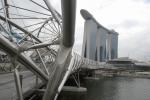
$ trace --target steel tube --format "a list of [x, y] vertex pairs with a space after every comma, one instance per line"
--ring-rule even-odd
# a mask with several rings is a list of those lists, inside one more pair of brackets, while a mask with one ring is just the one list
[[[60, 26], [60, 22], [57, 15], [56, 14], [56, 10], [52, 7], [50, 2], [47, 0], [43, 0], [50, 11], [52, 15]], [[58, 13], [58, 12], [57, 11], [57, 13]]]
[[42, 63], [44, 69], [47, 75], [49, 75], [49, 73], [45, 63], [38, 49], [36, 49], [36, 51], [39, 56]]
[[60, 49], [60, 50], [56, 59], [54, 66], [56, 69], [55, 68], [54, 73], [52, 77], [51, 79], [50, 77], [48, 84], [47, 83], [47, 88], [43, 98], [43, 100], [54, 100], [55, 97], [58, 92], [58, 89], [61, 83], [64, 78], [66, 71], [66, 70], [68, 67], [70, 63], [71, 58], [71, 54], [72, 48], [66, 48], [61, 46]]
[[19, 75], [19, 73], [17, 69], [14, 70], [14, 75], [16, 87], [18, 98], [19, 100], [23, 100], [23, 95], [21, 85], [21, 81]]
[[56, 45], [60, 44], [60, 40], [55, 40], [57, 41], [49, 42], [45, 42], [33, 45], [33, 46], [26, 48], [26, 50], [35, 49], [43, 48], [51, 45]]
[[62, 26], [63, 40], [63, 45], [67, 47], [69, 47], [73, 46], [74, 42], [75, 25], [76, 11], [76, 0], [61, 0], [62, 8], [62, 23], [63, 21]]

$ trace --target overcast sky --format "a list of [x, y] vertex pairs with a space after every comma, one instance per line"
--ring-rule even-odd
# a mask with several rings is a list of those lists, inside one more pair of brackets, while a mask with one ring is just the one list
[[[119, 44], [118, 51], [119, 57], [125, 57], [129, 56], [130, 58], [142, 60], [150, 60], [150, 12], [150, 0], [77, 0], [77, 8], [76, 27], [76, 34], [74, 50], [79, 53], [81, 53], [83, 37], [84, 25], [84, 20], [80, 14], [80, 9], [85, 9], [89, 11], [97, 20], [100, 24], [109, 29], [113, 29], [117, 32], [119, 33]], [[60, 1], [62, 0], [50, 0], [55, 8], [60, 11]]]
[[119, 33], [119, 44], [118, 51], [119, 57], [126, 57], [128, 56], [134, 59], [143, 60], [150, 60], [150, 0], [78, 0], [77, 3], [77, 9], [76, 28], [76, 40], [74, 50], [80, 53], [81, 53], [82, 44], [84, 27], [84, 20], [81, 16], [80, 13], [80, 9], [85, 9], [89, 11], [97, 20], [97, 21], [105, 27], [109, 29], [113, 29]]

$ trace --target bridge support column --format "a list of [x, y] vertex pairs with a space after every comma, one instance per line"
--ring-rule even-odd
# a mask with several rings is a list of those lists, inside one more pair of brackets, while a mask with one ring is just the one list
[[[62, 27], [62, 31], [63, 35], [58, 54], [58, 56], [56, 57], [54, 74], [53, 75], [49, 80], [46, 91], [44, 95], [43, 100], [53, 100], [57, 98], [57, 95], [55, 95], [60, 93], [61, 89], [59, 90], [60, 85], [62, 85], [61, 87], [65, 84], [60, 84], [65, 82], [62, 81], [66, 81], [67, 77], [68, 79], [69, 74], [65, 74], [67, 73], [71, 63], [72, 55], [72, 49], [74, 42], [74, 37], [75, 23], [76, 1], [77, 0], [61, 0], [62, 8], [62, 22], [63, 20]], [[71, 72], [70, 70], [69, 72]]]

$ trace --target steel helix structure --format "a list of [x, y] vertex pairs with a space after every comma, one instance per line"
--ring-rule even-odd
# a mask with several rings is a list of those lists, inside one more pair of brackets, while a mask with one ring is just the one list
[[[30, 91], [34, 89], [38, 89], [41, 84], [44, 85], [45, 92], [44, 93], [43, 100], [56, 100], [70, 74], [76, 71], [81, 68], [90, 68], [90, 66], [95, 66], [95, 69], [98, 65], [103, 67], [104, 64], [84, 58], [79, 55], [72, 50], [74, 42], [75, 27], [76, 11], [76, 0], [61, 0], [61, 8], [62, 14], [59, 14], [56, 9], [52, 6], [52, 3], [47, 0], [42, 0], [39, 2], [32, 0], [27, 0], [22, 4], [25, 4], [25, 7], [17, 6], [14, 0], [11, 2], [7, 2], [7, 0], [1, 0], [0, 17], [0, 47], [1, 55], [5, 55], [2, 58], [0, 67], [2, 71], [9, 72], [13, 72], [14, 74], [15, 81], [17, 93], [17, 98], [20, 100], [24, 100], [24, 91], [22, 91], [21, 82], [19, 75], [20, 72], [26, 70], [31, 71], [36, 77], [36, 79], [40, 79], [42, 81], [36, 83], [36, 85], [27, 91]], [[38, 9], [33, 8], [33, 5], [40, 8]], [[26, 22], [31, 25], [26, 25], [25, 21]], [[44, 9], [46, 11], [40, 10], [40, 9]], [[12, 7], [12, 13], [10, 10]], [[16, 12], [13, 12], [15, 8]]]
[[[30, 56], [35, 63], [40, 62], [38, 66], [42, 66], [40, 65], [41, 63], [44, 69], [48, 74], [48, 72], [46, 69], [46, 65], [49, 64], [53, 63], [57, 54], [57, 51], [59, 47], [59, 40], [61, 36], [61, 17], [57, 11], [53, 9], [51, 5], [50, 6], [50, 2], [44, 1], [42, 2], [47, 6], [44, 6], [32, 0], [24, 1], [25, 5], [25, 7], [19, 6], [16, 5], [18, 1], [12, 0], [13, 1], [9, 2], [6, 0], [1, 0], [0, 25], [0, 31], [3, 38], [7, 38], [12, 44], [17, 45], [20, 53], [26, 53], [28, 56], [30, 53]], [[36, 11], [28, 7], [33, 6], [41, 8], [47, 11], [47, 12], [43, 13], [45, 12]], [[1, 52], [3, 52], [3, 55], [7, 55], [8, 51], [6, 54], [5, 50], [2, 50], [4, 48], [2, 47]], [[8, 60], [6, 62], [10, 61], [10, 57], [7, 56]], [[27, 7], [28, 3], [33, 5], [28, 6]], [[3, 60], [7, 57], [2, 57]], [[27, 26], [25, 22], [29, 22], [27, 24]], [[19, 13], [22, 11], [24, 13]], [[11, 70], [13, 68], [10, 68], [10, 72]], [[48, 5], [49, 3], [49, 7], [47, 7]]]
[[[11, 1], [13, 2], [7, 2], [7, 0], [1, 0], [0, 19], [0, 40], [1, 62], [1, 70], [4, 72], [13, 72], [14, 74], [15, 81], [17, 93], [16, 93], [19, 100], [23, 100], [24, 89], [21, 89], [21, 83], [19, 77], [19, 73], [26, 70], [31, 71], [34, 75], [35, 73], [36, 78], [41, 80], [40, 82], [33, 85], [39, 86], [40, 84], [44, 84], [46, 85], [49, 79], [49, 77], [52, 77], [55, 69], [54, 65], [57, 54], [58, 53], [61, 36], [62, 19], [58, 12], [52, 7], [50, 2], [46, 0], [43, 1], [44, 6], [32, 0], [27, 0], [30, 2], [24, 1], [25, 5], [26, 3], [25, 7], [21, 6], [16, 6], [16, 4], [14, 0]], [[47, 11], [48, 12], [43, 12], [37, 11], [32, 8], [28, 8], [28, 3], [34, 5], [35, 5]], [[28, 25], [25, 24], [26, 21], [28, 21]], [[18, 13], [22, 11], [24, 12], [22, 13]], [[33, 89], [33, 86], [29, 88]], [[30, 89], [27, 91], [31, 91]], [[14, 10], [15, 8], [16, 12]]]

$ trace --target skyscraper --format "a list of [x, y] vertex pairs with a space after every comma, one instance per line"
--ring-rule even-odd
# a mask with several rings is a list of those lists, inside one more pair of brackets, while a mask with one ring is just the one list
[[82, 56], [83, 56], [90, 59], [97, 61], [105, 61], [110, 60], [116, 58], [117, 58], [118, 54], [118, 33], [113, 30], [109, 30], [104, 27], [96, 21], [94, 17], [88, 12], [85, 10], [81, 10], [81, 14], [85, 20], [84, 27], [84, 34], [83, 41], [82, 52]]

